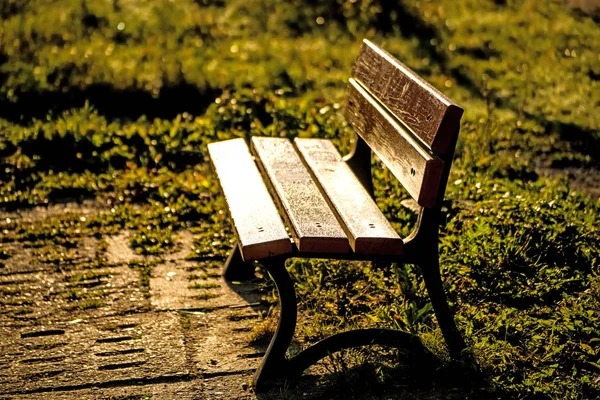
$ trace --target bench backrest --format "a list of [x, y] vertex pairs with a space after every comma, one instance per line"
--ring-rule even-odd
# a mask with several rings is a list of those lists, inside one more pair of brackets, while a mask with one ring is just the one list
[[438, 199], [443, 193], [454, 149], [463, 110], [440, 92], [422, 79], [415, 73], [382, 49], [365, 39], [352, 71], [347, 90], [345, 114], [349, 123], [422, 207], [429, 208], [436, 206]]

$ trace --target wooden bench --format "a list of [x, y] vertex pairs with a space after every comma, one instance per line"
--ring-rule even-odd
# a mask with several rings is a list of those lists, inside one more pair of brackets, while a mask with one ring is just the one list
[[[257, 391], [263, 390], [270, 381], [294, 376], [329, 354], [344, 348], [375, 344], [392, 346], [419, 353], [420, 357], [432, 357], [414, 334], [390, 329], [362, 329], [339, 333], [321, 341], [291, 358], [285, 356], [294, 333], [297, 315], [295, 289], [285, 267], [286, 260], [292, 257], [410, 263], [420, 267], [439, 324], [452, 357], [459, 360], [466, 348], [447, 303], [440, 276], [438, 249], [438, 228], [441, 206], [451, 165], [463, 110], [392, 56], [371, 42], [364, 40], [347, 87], [345, 113], [347, 120], [357, 133], [355, 149], [343, 159], [329, 140], [297, 138], [292, 142], [285, 138], [255, 137], [251, 139], [252, 154], [243, 138], [209, 144], [209, 153], [226, 199], [238, 241], [226, 263], [224, 273], [226, 279], [239, 279], [251, 270], [248, 261], [257, 260], [268, 270], [278, 289], [281, 311], [277, 330], [256, 373], [254, 383]], [[400, 238], [374, 202], [371, 174], [371, 153], [376, 154], [421, 207], [415, 229], [407, 238]]]

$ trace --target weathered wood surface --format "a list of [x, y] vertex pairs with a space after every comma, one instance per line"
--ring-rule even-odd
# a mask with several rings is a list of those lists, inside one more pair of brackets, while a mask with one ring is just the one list
[[433, 207], [435, 203], [443, 170], [443, 162], [427, 150], [403, 127], [359, 84], [352, 77], [348, 84], [345, 114], [349, 123], [371, 148], [419, 204], [424, 207]]
[[342, 159], [338, 151], [329, 140], [321, 139], [304, 139], [296, 138], [294, 142], [300, 153], [331, 206], [336, 213], [349, 239], [352, 249], [357, 253], [387, 255], [402, 254], [403, 242], [349, 167]]
[[263, 181], [246, 144], [242, 138], [208, 144], [209, 154], [223, 190], [236, 233], [242, 256], [245, 261], [261, 259], [266, 257], [285, 254], [292, 252], [291, 242], [275, 205]]
[[363, 43], [352, 71], [352, 77], [357, 81], [382, 103], [415, 134], [432, 150], [436, 153], [446, 153], [453, 137], [458, 134], [458, 125], [463, 114], [463, 110], [443, 94], [421, 78], [414, 72], [378, 46], [365, 39]]
[[268, 178], [275, 193], [275, 198], [280, 205], [292, 229], [293, 236], [298, 248], [302, 252], [329, 253], [346, 253], [350, 250], [347, 237], [319, 190], [290, 141], [284, 138], [258, 137], [253, 137], [251, 141], [252, 150], [256, 156], [258, 165]]

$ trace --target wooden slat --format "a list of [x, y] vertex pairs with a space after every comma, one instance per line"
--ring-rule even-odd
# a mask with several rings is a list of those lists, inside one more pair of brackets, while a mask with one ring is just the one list
[[258, 137], [253, 137], [251, 143], [253, 152], [256, 156], [258, 165], [269, 179], [276, 199], [293, 230], [293, 236], [298, 248], [302, 252], [331, 253], [347, 253], [350, 249], [346, 235], [319, 190], [290, 141], [284, 138]]
[[403, 242], [346, 163], [342, 159], [338, 151], [329, 140], [321, 139], [304, 139], [296, 138], [294, 143], [310, 170], [345, 230], [352, 248], [356, 253], [365, 254], [393, 255], [402, 253]]
[[447, 152], [454, 136], [458, 133], [458, 128], [463, 110], [448, 98], [387, 52], [376, 45], [365, 39], [353, 68], [351, 76], [363, 86], [399, 119], [433, 151], [442, 154]]
[[440, 184], [443, 166], [443, 161], [422, 147], [418, 140], [404, 128], [368, 93], [351, 77], [346, 94], [346, 107], [345, 112], [348, 122], [391, 171], [418, 203], [424, 207], [433, 207], [435, 203]]
[[242, 256], [245, 261], [261, 259], [267, 257], [285, 254], [292, 252], [292, 245], [283, 223], [254, 162], [247, 146], [243, 139], [231, 140], [208, 144], [209, 154], [223, 190], [237, 236]]

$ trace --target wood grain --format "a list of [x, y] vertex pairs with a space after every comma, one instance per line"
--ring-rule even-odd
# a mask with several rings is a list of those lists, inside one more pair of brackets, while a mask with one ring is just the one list
[[304, 139], [296, 138], [294, 142], [298, 150], [337, 216], [349, 239], [351, 247], [356, 253], [365, 254], [391, 255], [402, 254], [403, 241], [394, 230], [368, 193], [346, 163], [342, 159], [338, 151], [329, 140], [321, 139]]
[[272, 256], [292, 253], [292, 245], [283, 223], [254, 162], [247, 146], [242, 138], [208, 144], [209, 154], [223, 190], [236, 233], [242, 256], [245, 261], [256, 260]]
[[345, 114], [349, 123], [384, 163], [418, 203], [424, 207], [433, 207], [435, 202], [441, 180], [444, 163], [437, 157], [421, 146], [420, 142], [403, 127], [364, 89], [355, 80], [351, 78], [347, 89]]
[[252, 137], [251, 145], [259, 166], [269, 180], [277, 201], [292, 228], [293, 236], [299, 251], [313, 253], [347, 253], [350, 249], [346, 235], [303, 163], [290, 141], [284, 138], [260, 137]]
[[434, 152], [443, 154], [447, 152], [453, 136], [458, 134], [458, 128], [463, 110], [448, 98], [387, 52], [376, 45], [365, 39], [363, 43], [352, 71], [352, 77], [357, 81], [385, 106], [395, 117], [399, 119]]

